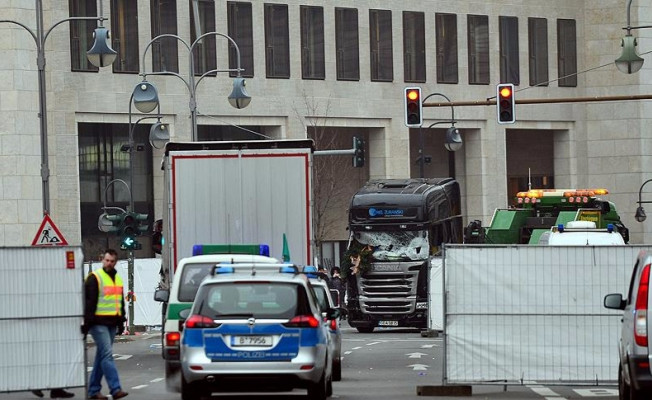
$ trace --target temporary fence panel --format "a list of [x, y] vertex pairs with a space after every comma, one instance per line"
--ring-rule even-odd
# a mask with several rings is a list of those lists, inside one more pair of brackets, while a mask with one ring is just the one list
[[603, 308], [603, 297], [609, 293], [626, 293], [637, 254], [644, 247], [636, 246], [569, 247], [563, 246], [499, 246], [454, 245], [446, 247], [444, 264], [445, 284], [445, 332], [444, 383], [480, 383], [521, 384], [529, 382], [552, 384], [603, 384], [616, 382], [618, 362], [617, 349], [622, 312]]
[[[134, 292], [135, 296], [134, 307], [134, 325], [143, 326], [160, 326], [162, 323], [162, 303], [158, 302], [154, 300], [154, 293], [160, 280], [161, 259], [156, 258], [134, 259]], [[120, 260], [116, 265], [116, 269], [123, 281], [125, 297], [127, 294], [129, 285], [128, 262], [125, 260]], [[91, 267], [94, 271], [102, 267], [102, 263], [92, 263]], [[129, 302], [125, 302], [125, 307], [128, 315]], [[88, 274], [88, 266], [86, 266], [86, 271]]]
[[443, 330], [444, 315], [443, 306], [443, 290], [444, 286], [443, 281], [443, 258], [438, 256], [431, 259], [429, 274], [428, 308], [429, 315], [428, 322], [428, 330], [441, 331]]
[[20, 391], [35, 389], [84, 387], [86, 373], [84, 350], [86, 345], [80, 330], [83, 320], [83, 291], [82, 267], [83, 255], [80, 247], [43, 247], [0, 248], [0, 335], [0, 392]]

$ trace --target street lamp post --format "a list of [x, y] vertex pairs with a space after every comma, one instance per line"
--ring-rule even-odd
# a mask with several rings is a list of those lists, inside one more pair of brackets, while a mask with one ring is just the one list
[[[422, 104], [429, 98], [436, 95], [445, 98], [451, 105], [451, 117], [450, 121], [441, 121], [432, 123], [427, 129], [429, 129], [436, 125], [450, 122], [451, 126], [446, 131], [445, 147], [449, 152], [454, 152], [460, 149], [463, 143], [459, 131], [455, 126], [454, 109], [452, 102], [447, 96], [441, 93], [431, 93], [423, 99]], [[419, 151], [419, 157], [420, 177], [424, 179], [425, 173], [424, 136], [423, 135], [422, 127], [419, 127], [420, 144]]]
[[[172, 34], [162, 34], [152, 39], [145, 48], [142, 61], [143, 69], [142, 77], [146, 80], [147, 75], [170, 75], [175, 76], [184, 82], [189, 92], [190, 97], [189, 106], [191, 117], [191, 129], [192, 141], [197, 141], [197, 111], [196, 90], [202, 79], [211, 74], [221, 72], [236, 72], [237, 74], [233, 82], [233, 89], [228, 98], [230, 104], [234, 107], [239, 109], [245, 107], [250, 103], [251, 99], [245, 88], [246, 83], [245, 79], [241, 76], [242, 70], [240, 62], [240, 53], [239, 48], [234, 40], [227, 35], [216, 32], [209, 32], [201, 35], [191, 44], [189, 44], [179, 36]], [[145, 70], [145, 58], [147, 51], [155, 41], [165, 37], [170, 37], [182, 42], [188, 51], [189, 59], [189, 75], [187, 80], [178, 73], [169, 71], [152, 72], [148, 73]], [[211, 35], [226, 38], [234, 47], [236, 51], [236, 68], [220, 69], [213, 69], [204, 73], [197, 79], [195, 79], [193, 50], [198, 43], [204, 38]]]
[[646, 219], [646, 214], [642, 206], [643, 203], [652, 203], [652, 201], [642, 201], [642, 192], [643, 188], [647, 183], [652, 182], [652, 179], [648, 179], [643, 183], [639, 189], [639, 199], [637, 203], [639, 204], [638, 208], [636, 209], [635, 218], [637, 222], [644, 222]]
[[102, 25], [105, 20], [102, 11], [102, 1], [100, 0], [100, 15], [96, 17], [70, 17], [59, 21], [46, 30], [43, 24], [43, 7], [42, 0], [35, 0], [36, 24], [36, 31], [32, 30], [26, 25], [17, 21], [9, 20], [0, 20], [0, 23], [9, 23], [17, 25], [29, 32], [36, 43], [38, 75], [39, 105], [41, 160], [42, 194], [43, 215], [49, 214], [50, 210], [49, 178], [50, 174], [47, 135], [47, 117], [45, 71], [46, 62], [45, 51], [45, 43], [49, 35], [55, 27], [65, 22], [84, 20], [97, 20], [99, 24], [94, 33], [94, 44], [87, 54], [89, 61], [99, 67], [110, 65], [115, 59], [117, 54], [106, 42], [109, 37], [108, 30]]

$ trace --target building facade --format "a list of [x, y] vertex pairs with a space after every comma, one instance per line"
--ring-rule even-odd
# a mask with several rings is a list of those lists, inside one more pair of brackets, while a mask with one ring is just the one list
[[[128, 141], [130, 111], [133, 122], [143, 117], [129, 102], [132, 92], [144, 73], [165, 72], [169, 74], [146, 76], [158, 88], [162, 120], [169, 124], [172, 141], [192, 140], [188, 87], [192, 67], [196, 77], [209, 71], [236, 67], [234, 48], [221, 35], [209, 35], [194, 46], [193, 57], [185, 46], [207, 31], [227, 34], [237, 42], [252, 104], [240, 110], [228, 104], [233, 74], [222, 71], [207, 75], [197, 86], [198, 140], [226, 140], [312, 137], [319, 149], [350, 148], [353, 135], [365, 138], [366, 166], [353, 169], [350, 156], [315, 157], [315, 206], [324, 208], [314, 230], [324, 258], [337, 263], [338, 243], [347, 240], [346, 221], [347, 204], [353, 192], [369, 178], [407, 178], [421, 175], [417, 159], [423, 138], [423, 152], [430, 160], [424, 167], [425, 177], [454, 176], [462, 185], [465, 223], [478, 219], [488, 224], [495, 208], [507, 206], [515, 192], [532, 187], [607, 188], [636, 244], [649, 241], [651, 229], [633, 219], [640, 186], [652, 173], [649, 101], [605, 102], [575, 102], [517, 105], [515, 125], [497, 125], [495, 105], [424, 107], [423, 129], [407, 129], [404, 123], [404, 87], [420, 86], [427, 103], [482, 102], [495, 97], [497, 83], [515, 83], [517, 99], [559, 99], [644, 94], [652, 81], [649, 64], [636, 74], [623, 74], [615, 67], [626, 22], [625, 0], [481, 1], [449, 1], [339, 0], [326, 3], [312, 0], [289, 0], [278, 2], [203, 0], [111, 0], [102, 2], [117, 59], [110, 68], [97, 69], [85, 60], [95, 22], [72, 21], [54, 27], [46, 42], [46, 86], [51, 209], [47, 211], [70, 244], [83, 244], [86, 259], [94, 259], [101, 248], [115, 243], [115, 238], [97, 229], [98, 219], [106, 207], [125, 207], [133, 195], [136, 211], [161, 218], [163, 182], [160, 166], [162, 151], [148, 144], [150, 117], [133, 125], [135, 142], [144, 144], [133, 159], [134, 183], [129, 188], [129, 155], [119, 149]], [[27, 31], [16, 24], [0, 25], [0, 246], [30, 245], [43, 217], [41, 159], [35, 43]], [[70, 16], [96, 16], [98, 11], [96, 0], [45, 1], [44, 24], [47, 28]], [[2, 6], [3, 18], [36, 27], [34, 3], [23, 1]], [[454, 154], [444, 149], [445, 133], [454, 115], [464, 143]], [[650, 25], [651, 7], [635, 1], [631, 9], [632, 25]], [[649, 46], [650, 30], [635, 30], [641, 55]], [[145, 237], [139, 257], [152, 254]], [[183, 42], [170, 36], [151, 42], [160, 34], [177, 35]]]

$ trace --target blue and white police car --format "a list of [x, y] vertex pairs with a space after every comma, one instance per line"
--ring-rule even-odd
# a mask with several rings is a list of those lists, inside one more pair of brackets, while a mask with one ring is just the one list
[[[181, 340], [182, 400], [196, 399], [214, 392], [286, 391], [296, 388], [306, 388], [310, 399], [324, 399], [332, 394], [332, 372], [331, 337], [327, 324], [323, 323], [322, 312], [316, 295], [306, 276], [299, 273], [298, 267], [288, 264], [222, 264], [215, 267], [212, 276], [207, 277], [200, 286], [191, 309], [183, 311], [180, 317], [185, 320]], [[340, 311], [330, 307], [326, 312], [326, 319], [337, 319]]]

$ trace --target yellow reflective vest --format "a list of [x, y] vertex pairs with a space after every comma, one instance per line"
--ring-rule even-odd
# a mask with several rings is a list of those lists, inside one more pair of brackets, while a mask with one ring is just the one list
[[109, 274], [104, 271], [104, 269], [100, 269], [92, 272], [96, 277], [98, 284], [98, 301], [95, 313], [96, 316], [121, 316], [122, 312], [123, 282], [119, 275], [116, 273], [114, 281]]

